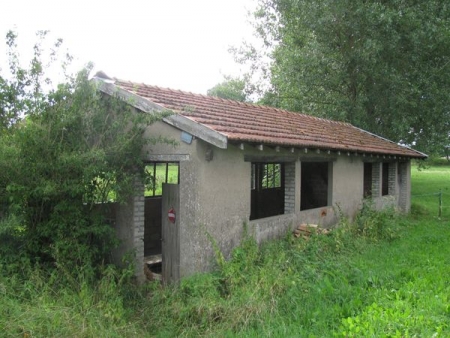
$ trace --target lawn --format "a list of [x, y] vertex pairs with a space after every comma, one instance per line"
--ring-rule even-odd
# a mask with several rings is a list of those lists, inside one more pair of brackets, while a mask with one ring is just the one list
[[[450, 166], [435, 166], [424, 170], [412, 169], [412, 215], [398, 217], [393, 212], [377, 213], [367, 210], [354, 226], [342, 219], [340, 228], [329, 235], [312, 236], [308, 241], [288, 237], [259, 247], [250, 238], [234, 251], [231, 260], [225, 261], [218, 255], [216, 272], [192, 276], [182, 281], [179, 286], [164, 288], [155, 283], [138, 288], [132, 284], [128, 275], [131, 271], [120, 271], [106, 266], [100, 280], [91, 275], [88, 268], [74, 272], [68, 267], [59, 267], [51, 272], [30, 266], [21, 261], [21, 273], [8, 274], [8, 266], [2, 265], [0, 279], [0, 331], [4, 337], [219, 337], [450, 337], [450, 231], [449, 188]], [[441, 189], [443, 200], [442, 216], [438, 217], [438, 194]]]
[[442, 218], [448, 220], [450, 217], [450, 165], [437, 165], [435, 166], [431, 166], [425, 169], [421, 169], [417, 166], [413, 166], [411, 172], [412, 181], [411, 198], [413, 205], [424, 207], [429, 210], [432, 216], [438, 216], [439, 208], [439, 194], [442, 193]]

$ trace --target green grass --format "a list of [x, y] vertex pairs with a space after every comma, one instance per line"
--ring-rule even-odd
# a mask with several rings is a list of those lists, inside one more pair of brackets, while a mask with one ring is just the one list
[[[308, 241], [288, 237], [259, 247], [250, 238], [234, 251], [230, 260], [217, 259], [218, 269], [213, 273], [195, 275], [182, 281], [178, 287], [161, 288], [157, 283], [138, 288], [132, 284], [129, 270], [121, 272], [105, 266], [100, 279], [93, 276], [89, 269], [74, 272], [62, 267], [50, 272], [22, 263], [20, 272], [10, 273], [7, 266], [0, 267], [0, 332], [7, 337], [282, 337], [450, 337], [450, 234], [449, 215], [450, 196], [446, 196], [449, 186], [450, 166], [434, 166], [421, 171], [412, 168], [412, 215], [398, 217], [393, 212], [375, 213], [367, 209], [354, 225], [342, 219], [340, 229], [327, 236], [314, 236]], [[441, 188], [443, 193], [443, 213], [441, 219], [437, 217], [438, 200], [435, 194]]]
[[411, 174], [412, 179], [411, 200], [413, 208], [424, 208], [429, 212], [431, 217], [437, 217], [439, 210], [439, 193], [442, 192], [442, 218], [446, 220], [450, 219], [450, 165], [441, 165], [425, 168], [427, 169], [421, 169], [416, 166], [412, 167]]

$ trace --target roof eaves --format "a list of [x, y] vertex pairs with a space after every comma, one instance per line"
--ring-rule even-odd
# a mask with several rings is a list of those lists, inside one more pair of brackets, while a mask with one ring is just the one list
[[406, 149], [417, 154], [417, 156], [410, 156], [405, 154], [404, 156], [416, 158], [420, 158], [425, 159], [423, 158], [428, 158], [428, 155], [404, 145], [400, 145], [390, 140], [370, 132], [360, 128], [353, 126], [354, 128], [359, 130], [364, 133], [366, 133], [374, 137], [378, 138], [382, 140]]

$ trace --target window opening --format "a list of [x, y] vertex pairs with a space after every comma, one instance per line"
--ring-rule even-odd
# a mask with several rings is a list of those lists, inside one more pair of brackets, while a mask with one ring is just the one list
[[285, 192], [284, 185], [284, 165], [281, 163], [251, 163], [251, 209], [250, 220], [284, 214], [284, 196]]
[[251, 166], [251, 189], [254, 190], [256, 189], [256, 171], [255, 166], [253, 163]]
[[385, 196], [389, 194], [389, 163], [385, 162], [386, 163], [382, 163], [382, 196]]
[[329, 162], [302, 162], [301, 167], [301, 204], [300, 209], [305, 210], [322, 207], [329, 205], [329, 169], [330, 171]]
[[145, 197], [153, 197], [162, 196], [162, 184], [165, 183], [179, 184], [179, 164], [174, 162], [154, 162], [146, 164], [145, 169], [146, 176], [145, 179]]
[[363, 176], [364, 174], [363, 181], [363, 197], [366, 198], [372, 197], [372, 163], [364, 163], [364, 171]]

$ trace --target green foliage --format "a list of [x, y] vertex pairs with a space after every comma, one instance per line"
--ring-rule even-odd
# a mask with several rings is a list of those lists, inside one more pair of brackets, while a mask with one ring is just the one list
[[[350, 317], [343, 319], [340, 334], [337, 336], [348, 337], [372, 336], [402, 337], [412, 337], [417, 336], [415, 332], [417, 327], [432, 327], [436, 324], [433, 319], [420, 315], [413, 315], [410, 307], [401, 302], [395, 302], [394, 307], [384, 308], [376, 303], [374, 303], [365, 308], [361, 314], [354, 317]], [[434, 333], [436, 337], [441, 334], [446, 325], [444, 324], [438, 324]], [[420, 334], [422, 332], [418, 330]]]
[[439, 212], [439, 196], [442, 192], [442, 210], [441, 221], [448, 221], [450, 218], [450, 209], [448, 205], [450, 200], [450, 183], [448, 179], [450, 172], [450, 166], [437, 165], [433, 165], [423, 169], [414, 165], [411, 170], [411, 178], [416, 183], [412, 185], [411, 192], [412, 213], [416, 218], [421, 218], [421, 216], [425, 216], [429, 219], [437, 219]]
[[389, 208], [382, 211], [378, 211], [374, 209], [373, 202], [370, 200], [365, 200], [362, 207], [355, 220], [355, 224], [358, 232], [366, 238], [372, 240], [377, 241], [382, 240], [391, 241], [399, 237], [399, 220], [398, 215], [393, 208]]
[[250, 101], [247, 94], [246, 89], [246, 80], [239, 78], [234, 78], [230, 76], [225, 76], [225, 80], [222, 82], [216, 85], [207, 91], [207, 95], [231, 100], [245, 102]]
[[424, 161], [422, 161], [418, 162], [418, 166], [419, 165], [423, 162], [425, 166], [434, 166], [432, 167], [441, 166], [449, 166], [450, 164], [449, 160], [448, 159], [438, 155], [434, 155], [432, 156], [431, 156]]
[[162, 183], [168, 183], [177, 184], [179, 181], [178, 173], [179, 175], [179, 165], [176, 163], [153, 163], [153, 164], [145, 166], [145, 196], [162, 196]]
[[127, 298], [137, 296], [130, 279], [134, 271], [126, 270], [121, 271], [109, 266], [103, 266], [97, 270], [99, 274], [94, 274], [92, 269], [81, 268], [68, 272], [60, 268], [50, 271], [23, 265], [21, 275], [16, 274], [8, 276], [0, 275], [0, 296], [2, 300], [0, 307], [0, 328], [3, 337], [48, 337], [52, 336], [81, 337], [107, 336], [112, 337], [134, 336], [136, 328], [129, 325], [128, 320], [132, 313]]
[[349, 122], [357, 126], [396, 141], [414, 145], [417, 149], [431, 153], [442, 153], [443, 146], [449, 144], [449, 96], [450, 81], [447, 75], [450, 64], [449, 56], [450, 6], [441, 0], [419, 2], [414, 0], [374, 1], [365, 2], [348, 0], [343, 1], [323, 0], [318, 1], [296, 0], [260, 0], [258, 9], [254, 14], [254, 27], [262, 42], [262, 49], [245, 46], [236, 52], [241, 61], [250, 63], [253, 74], [262, 74], [270, 84], [263, 92], [263, 103], [328, 118]]
[[249, 285], [250, 281], [249, 278], [257, 276], [260, 257], [260, 251], [255, 240], [252, 237], [245, 234], [240, 246], [236, 247], [232, 252], [229, 260], [224, 260], [222, 255], [216, 252], [219, 256], [218, 262], [220, 262], [220, 269], [219, 269], [222, 287], [221, 292], [226, 296], [242, 290], [244, 285]]
[[212, 273], [198, 274], [184, 279], [177, 285], [163, 287], [155, 281], [140, 288], [132, 284], [133, 269], [120, 271], [107, 265], [96, 272], [87, 266], [70, 271], [68, 266], [60, 266], [50, 272], [23, 263], [21, 273], [0, 274], [0, 329], [7, 336], [27, 335], [31, 336], [192, 337], [206, 336], [241, 337], [332, 337], [415, 337], [447, 337], [450, 333], [448, 318], [450, 312], [449, 303], [448, 263], [450, 230], [444, 222], [430, 221], [427, 217], [416, 222], [408, 218], [411, 226], [402, 226], [403, 231], [396, 241], [368, 240], [347, 220], [341, 219], [341, 227], [333, 230], [331, 235], [314, 235], [307, 241], [289, 237], [259, 246], [248, 235], [232, 253], [228, 260], [220, 259], [221, 265]]
[[[155, 115], [137, 113], [125, 102], [117, 98], [103, 95], [87, 77], [93, 66], [89, 65], [74, 77], [55, 87], [44, 88], [48, 81], [44, 78], [45, 70], [42, 59], [40, 41], [35, 45], [35, 55], [28, 70], [20, 67], [15, 49], [9, 49], [10, 65], [10, 76], [0, 73], [1, 84], [0, 91], [1, 95], [0, 106], [3, 121], [0, 137], [0, 199], [1, 213], [7, 218], [0, 221], [0, 242], [7, 243], [9, 253], [20, 248], [20, 254], [34, 261], [71, 263], [76, 266], [102, 261], [115, 244], [114, 232], [101, 216], [99, 203], [108, 201], [108, 194], [113, 191], [119, 201], [125, 201], [132, 192], [136, 175], [143, 174], [141, 152], [143, 145], [154, 140], [143, 138], [144, 128], [160, 117]], [[8, 46], [14, 46], [16, 35], [8, 33]]]

